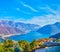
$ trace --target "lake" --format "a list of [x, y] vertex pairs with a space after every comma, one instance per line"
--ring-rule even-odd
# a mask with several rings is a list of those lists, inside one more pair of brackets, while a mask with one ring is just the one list
[[60, 52], [60, 46], [54, 46], [52, 47], [40, 49], [35, 50], [35, 52]]
[[17, 35], [9, 37], [7, 38], [9, 39], [17, 41], [20, 40], [26, 40], [30, 42], [36, 39], [37, 40], [43, 38], [49, 37], [49, 35], [41, 34], [37, 32], [33, 32], [35, 31], [28, 33], [27, 34]]

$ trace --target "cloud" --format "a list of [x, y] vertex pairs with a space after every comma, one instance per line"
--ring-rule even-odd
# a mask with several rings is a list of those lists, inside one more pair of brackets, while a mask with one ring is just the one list
[[56, 15], [57, 13], [58, 12], [54, 10], [47, 5], [45, 8], [50, 12]]
[[[21, 22], [34, 24], [38, 24], [42, 26], [49, 24], [52, 24], [56, 22], [60, 22], [60, 11], [59, 13], [60, 10], [56, 10], [56, 11], [49, 7], [49, 6], [44, 9], [48, 9], [46, 10], [52, 12], [42, 16], [35, 16], [30, 19], [27, 20], [21, 19]], [[52, 13], [53, 13], [53, 14], [52, 15]]]
[[31, 13], [30, 12], [26, 12], [22, 10], [18, 7], [17, 9], [16, 7], [16, 10], [25, 14], [30, 15]]
[[7, 16], [3, 17], [0, 17], [0, 19], [10, 19], [14, 17], [11, 16]]
[[21, 10], [22, 13], [29, 15], [32, 14], [30, 12], [26, 12]]
[[18, 22], [20, 21], [21, 22], [27, 21], [23, 18], [19, 18], [15, 20], [13, 20]]
[[16, 8], [17, 11], [20, 11], [20, 8]]
[[29, 5], [25, 4], [24, 2], [20, 1], [20, 3], [24, 6], [28, 8], [34, 12], [40, 12]]
[[51, 12], [51, 13], [56, 15], [57, 11], [56, 13], [56, 10], [54, 10], [47, 5], [43, 7], [40, 7], [38, 8], [46, 11]]

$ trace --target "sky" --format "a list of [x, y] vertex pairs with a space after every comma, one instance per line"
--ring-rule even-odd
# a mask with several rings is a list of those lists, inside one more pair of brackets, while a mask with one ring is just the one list
[[0, 20], [8, 20], [17, 21], [25, 23], [37, 24], [43, 26], [48, 24], [52, 24], [56, 22], [60, 22], [60, 0], [0, 0]]

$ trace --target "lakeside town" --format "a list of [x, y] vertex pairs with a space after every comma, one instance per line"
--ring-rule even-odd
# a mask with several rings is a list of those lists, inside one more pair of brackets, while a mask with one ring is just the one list
[[[44, 39], [34, 40], [32, 42], [29, 42], [25, 40], [14, 41], [14, 40], [5, 39], [4, 42], [2, 42], [0, 41], [0, 52], [34, 52], [34, 50], [36, 50], [36, 49], [48, 48], [47, 46], [44, 45], [48, 45], [49, 46], [49, 45], [52, 44], [51, 46], [56, 46], [56, 44], [59, 46], [60, 46], [60, 39], [55, 39], [55, 38], [43, 38]], [[48, 44], [48, 41], [50, 44]], [[53, 43], [55, 43], [55, 45]], [[58, 44], [59, 44], [59, 45]], [[45, 46], [45, 47], [44, 46]]]

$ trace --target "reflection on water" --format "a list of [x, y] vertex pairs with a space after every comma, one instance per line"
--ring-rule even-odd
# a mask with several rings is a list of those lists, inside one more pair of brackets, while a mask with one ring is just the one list
[[52, 47], [40, 49], [35, 50], [35, 52], [60, 52], [60, 46], [55, 46], [53, 47]]

